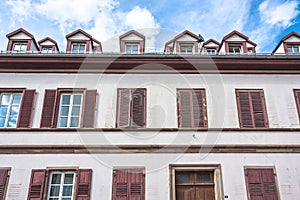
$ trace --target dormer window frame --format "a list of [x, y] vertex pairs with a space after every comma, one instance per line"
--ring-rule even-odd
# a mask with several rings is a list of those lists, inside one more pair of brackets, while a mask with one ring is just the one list
[[[25, 39], [21, 40], [20, 39], [18, 40], [10, 40], [8, 49], [10, 49], [8, 50], [14, 53], [26, 53], [31, 50], [30, 49], [31, 40], [26, 40], [28, 39], [24, 40]], [[14, 49], [14, 48], [16, 44], [23, 44], [27, 46], [25, 51], [15, 50]]]
[[[84, 54], [89, 53], [90, 49], [90, 41], [88, 40], [72, 40], [68, 41], [68, 42], [70, 46], [70, 52], [68, 53], [75, 54]], [[79, 45], [83, 44], [85, 45], [84, 52], [74, 52], [73, 49], [73, 45], [76, 44], [81, 44]]]
[[[178, 42], [178, 53], [183, 54], [187, 54], [187, 55], [191, 54], [195, 54], [195, 42]], [[192, 46], [192, 49], [191, 53], [188, 53], [186, 50], [185, 52], [181, 51], [183, 46], [189, 47], [187, 46]]]
[[[205, 50], [205, 54], [210, 55], [216, 55], [217, 53], [217, 51], [218, 47], [205, 47], [204, 52]], [[215, 52], [209, 52], [213, 50]]]
[[[55, 46], [53, 45], [42, 45], [40, 48], [40, 52], [45, 54], [54, 53], [55, 51]], [[43, 52], [43, 49], [46, 49], [44, 48], [51, 49], [51, 52]]]
[[[225, 47], [226, 54], [233, 55], [240, 55], [247, 54], [248, 51], [246, 46], [246, 42], [233, 41], [233, 43], [231, 40], [230, 42], [226, 42]], [[237, 54], [234, 50], [234, 52], [230, 52], [230, 48], [232, 48], [233, 46], [233, 48], [238, 47], [240, 52], [238, 53]]]
[[[132, 42], [125, 42], [125, 49], [124, 53], [127, 54], [140, 54], [140, 43]], [[134, 52], [133, 51], [132, 47], [134, 46], [137, 46], [137, 52], [136, 53]], [[127, 48], [129, 46], [131, 46], [130, 53], [128, 53]]]
[[[289, 55], [293, 55], [297, 54], [296, 55], [300, 54], [300, 43], [298, 42], [284, 42], [284, 48], [285, 54]], [[292, 52], [289, 52], [289, 47], [293, 48], [292, 49]], [[298, 52], [295, 52], [296, 47], [298, 50]]]
[[[126, 51], [126, 45], [138, 45], [138, 53], [136, 54], [141, 54], [145, 51], [143, 51], [144, 45], [143, 46], [144, 41], [136, 40], [123, 40], [125, 41], [121, 41], [121, 53], [124, 54], [129, 54]], [[133, 53], [131, 54], [135, 54], [137, 53]]]

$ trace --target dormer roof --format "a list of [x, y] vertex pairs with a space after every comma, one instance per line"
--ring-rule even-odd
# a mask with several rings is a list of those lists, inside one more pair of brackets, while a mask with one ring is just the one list
[[66, 35], [66, 37], [67, 39], [79, 33], [80, 33], [91, 39], [92, 39], [92, 36], [86, 32], [81, 29], [78, 29]]
[[300, 39], [300, 34], [298, 34], [298, 33], [293, 31], [293, 32], [290, 33], [283, 37], [275, 48], [272, 53], [275, 53], [282, 43], [284, 42], [291, 37], [294, 36]]
[[53, 39], [49, 37], [46, 37], [38, 41], [38, 44], [41, 46], [42, 43], [49, 41], [54, 44], [55, 48], [56, 46], [57, 51], [59, 51], [59, 49], [56, 41]]
[[141, 39], [145, 40], [145, 36], [142, 34], [134, 30], [131, 30], [119, 36], [120, 40], [132, 34], [134, 34], [141, 38]]
[[22, 28], [20, 28], [12, 32], [7, 34], [6, 36], [9, 40], [12, 36], [19, 34], [19, 33], [23, 33], [32, 39], [34, 39], [34, 36], [30, 33], [24, 29]]
[[33, 34], [30, 33], [26, 30], [22, 28], [20, 28], [12, 32], [7, 34], [6, 36], [8, 39], [9, 40], [7, 50], [9, 51], [13, 50], [10, 48], [12, 48], [13, 42], [18, 41], [32, 41], [34, 46], [33, 48], [31, 43], [29, 44], [28, 42], [28, 50], [29, 52], [32, 47], [34, 51], [37, 50], [38, 50], [38, 45], [35, 39]]
[[220, 44], [219, 42], [213, 39], [210, 39], [203, 43], [203, 46], [205, 46], [211, 43], [214, 43], [216, 47], [217, 46], [221, 45]]
[[255, 48], [257, 45], [257, 44], [250, 40], [249, 39], [248, 37], [241, 33], [236, 30], [234, 30], [228, 34], [224, 36], [221, 42], [220, 46], [222, 46], [225, 41], [229, 39], [233, 36], [236, 35], [242, 38], [247, 42], [254, 46]]

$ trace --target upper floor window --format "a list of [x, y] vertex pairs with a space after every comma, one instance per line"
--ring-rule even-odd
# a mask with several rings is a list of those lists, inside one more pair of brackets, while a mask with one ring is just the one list
[[289, 54], [299, 54], [299, 50], [300, 46], [298, 45], [287, 45], [288, 53]]
[[42, 49], [42, 53], [52, 53], [52, 47], [43, 47]]
[[86, 44], [84, 43], [72, 43], [71, 52], [74, 53], [85, 53], [86, 48]]
[[201, 128], [199, 127], [206, 128], [207, 126], [206, 101], [205, 93], [205, 89], [179, 89], [178, 92], [178, 101], [177, 99], [178, 105], [178, 120], [179, 128]]
[[4, 93], [2, 94], [1, 95], [0, 114], [0, 127], [16, 127], [20, 109], [21, 100], [22, 94], [18, 93]]
[[241, 52], [241, 46], [239, 45], [233, 45], [229, 44], [229, 54], [241, 54], [242, 50]]
[[180, 53], [185, 54], [192, 54], [193, 52], [193, 46], [195, 45], [191, 44], [180, 44]]
[[117, 120], [117, 127], [121, 128], [124, 127], [145, 127], [146, 119], [146, 89], [142, 88], [138, 88], [132, 89], [125, 88], [123, 89], [118, 89], [118, 98], [117, 113], [118, 111]]
[[139, 54], [139, 45], [137, 44], [125, 44], [125, 50], [126, 54]]
[[9, 168], [0, 168], [0, 199], [3, 200], [5, 199], [6, 193], [7, 188], [10, 174], [11, 169]]
[[248, 55], [252, 55], [253, 53], [253, 49], [251, 48], [249, 48], [247, 49], [248, 53], [247, 51]]
[[27, 49], [27, 42], [25, 43], [13, 43], [13, 51], [15, 52], [22, 53], [26, 53]]
[[211, 55], [215, 55], [216, 53], [216, 49], [207, 49], [207, 54]]
[[268, 126], [267, 114], [266, 109], [264, 95], [263, 90], [236, 90], [237, 103], [239, 116], [240, 126], [242, 128], [267, 128]]

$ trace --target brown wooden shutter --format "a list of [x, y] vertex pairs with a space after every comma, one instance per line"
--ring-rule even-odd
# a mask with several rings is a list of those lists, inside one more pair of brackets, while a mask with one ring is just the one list
[[91, 187], [92, 173], [92, 169], [79, 169], [78, 172], [77, 184], [76, 189], [76, 195], [75, 200], [90, 200], [91, 196]]
[[257, 92], [251, 92], [251, 96], [252, 102], [253, 111], [254, 121], [255, 127], [260, 128], [267, 127], [268, 125], [266, 119], [266, 115], [264, 101], [264, 96], [263, 91], [259, 91]]
[[205, 91], [203, 90], [192, 90], [191, 92], [193, 116], [192, 122], [193, 120], [193, 127], [196, 128], [203, 127], [207, 127], [206, 108]]
[[19, 119], [18, 122], [18, 126], [16, 127], [23, 128], [30, 128], [31, 117], [33, 106], [35, 94], [35, 90], [24, 90], [23, 93], [22, 97], [22, 101], [20, 109]]
[[119, 89], [118, 92], [118, 111], [117, 109], [118, 114], [117, 127], [123, 128], [121, 127], [126, 127], [130, 126], [130, 112], [131, 94], [130, 89]]
[[248, 193], [250, 200], [278, 200], [278, 196], [276, 186], [274, 174], [273, 169], [246, 169], [245, 171], [247, 187]]
[[41, 200], [43, 199], [43, 195], [45, 182], [46, 170], [42, 169], [34, 169], [36, 170], [32, 170], [30, 182], [28, 196], [28, 200]]
[[96, 99], [97, 91], [95, 90], [87, 90], [85, 96], [85, 103], [83, 111], [83, 128], [93, 128], [94, 126], [95, 117]]
[[8, 181], [9, 171], [8, 169], [0, 169], [0, 200], [4, 200], [5, 198], [5, 193], [7, 186]]
[[191, 114], [192, 116], [191, 105], [190, 92], [187, 90], [182, 90], [178, 91], [178, 100], [179, 98], [178, 104], [179, 110], [178, 108], [179, 116], [179, 127], [182, 128], [188, 128], [192, 127], [192, 119]]
[[44, 100], [42, 114], [40, 127], [43, 128], [50, 128], [54, 127], [55, 110], [56, 104], [57, 94], [57, 90], [45, 90]]
[[128, 188], [127, 186], [128, 174], [126, 170], [121, 170], [122, 169], [118, 170], [114, 170], [113, 173], [113, 200], [125, 200], [129, 199], [128, 196]]
[[294, 90], [294, 94], [297, 108], [299, 120], [300, 120], [300, 90]]
[[146, 99], [146, 89], [139, 88], [132, 91], [132, 122], [131, 126], [136, 127], [144, 127], [145, 125], [145, 113], [146, 107], [145, 109]]
[[142, 170], [137, 169], [133, 169], [128, 171], [128, 182], [127, 186], [129, 190], [129, 191], [128, 195], [131, 197], [128, 199], [133, 200], [143, 200], [144, 198], [144, 175]]

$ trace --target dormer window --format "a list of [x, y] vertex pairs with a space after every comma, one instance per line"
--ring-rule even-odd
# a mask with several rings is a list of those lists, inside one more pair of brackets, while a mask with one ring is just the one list
[[207, 54], [210, 55], [215, 55], [216, 53], [216, 49], [207, 49]]
[[242, 50], [241, 52], [241, 46], [239, 45], [230, 45], [229, 43], [229, 54], [241, 54]]
[[299, 48], [300, 46], [298, 45], [287, 45], [288, 53], [289, 54], [299, 54]]
[[86, 45], [85, 43], [72, 43], [71, 52], [74, 53], [85, 53]]
[[180, 53], [185, 54], [192, 54], [193, 52], [193, 44], [180, 44]]
[[139, 54], [139, 44], [125, 44], [125, 50], [126, 54]]
[[22, 42], [16, 42], [18, 43], [13, 43], [13, 47], [12, 51], [15, 52], [22, 53], [26, 53], [27, 47], [27, 41], [26, 43], [24, 42], [20, 43]]
[[42, 49], [42, 53], [52, 53], [52, 47], [43, 47]]

